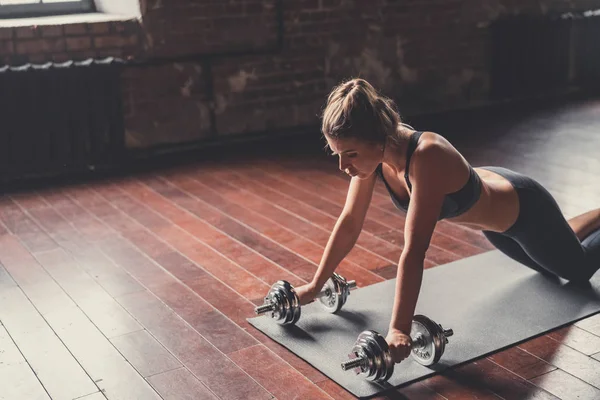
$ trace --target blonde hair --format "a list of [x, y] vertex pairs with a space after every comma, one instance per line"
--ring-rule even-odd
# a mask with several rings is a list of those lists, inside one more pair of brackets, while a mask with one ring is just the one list
[[328, 137], [336, 139], [341, 138], [355, 138], [376, 144], [384, 143], [389, 138], [396, 142], [400, 140], [398, 133], [398, 126], [403, 124], [394, 102], [390, 99], [382, 95], [369, 83], [365, 79], [355, 78], [340, 84], [333, 89], [329, 95], [322, 116], [322, 134]]

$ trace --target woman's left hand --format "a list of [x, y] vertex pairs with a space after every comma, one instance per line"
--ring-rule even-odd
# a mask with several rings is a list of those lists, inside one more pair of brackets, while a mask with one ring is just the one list
[[412, 342], [410, 336], [406, 334], [399, 330], [394, 329], [390, 329], [387, 335], [386, 340], [390, 348], [390, 352], [394, 363], [399, 363], [409, 356], [412, 348]]

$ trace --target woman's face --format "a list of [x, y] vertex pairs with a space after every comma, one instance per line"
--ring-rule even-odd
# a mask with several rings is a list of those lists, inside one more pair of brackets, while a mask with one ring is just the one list
[[383, 154], [383, 146], [380, 144], [370, 143], [353, 138], [335, 139], [326, 136], [329, 147], [334, 155], [339, 156], [339, 169], [352, 177], [356, 176], [357, 178], [362, 179], [368, 178], [375, 170], [382, 160]]

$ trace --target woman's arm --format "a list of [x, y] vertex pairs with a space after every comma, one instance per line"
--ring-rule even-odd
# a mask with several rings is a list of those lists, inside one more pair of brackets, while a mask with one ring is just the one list
[[354, 246], [362, 230], [367, 211], [371, 202], [373, 190], [376, 180], [376, 175], [374, 174], [370, 177], [362, 180], [355, 177], [352, 178], [350, 184], [344, 207], [333, 229], [326, 246], [318, 268], [311, 282], [297, 289], [301, 304], [304, 304], [313, 300], [314, 295], [319, 292], [325, 283], [332, 275], [339, 264], [346, 256]]
[[406, 346], [421, 286], [425, 256], [440, 213], [445, 193], [443, 159], [449, 157], [442, 148], [432, 143], [422, 142], [414, 153], [410, 171], [410, 177], [412, 184], [412, 192], [405, 224], [405, 242], [398, 266], [395, 296], [388, 337], [393, 349], [392, 353], [397, 363], [407, 356], [410, 350]]

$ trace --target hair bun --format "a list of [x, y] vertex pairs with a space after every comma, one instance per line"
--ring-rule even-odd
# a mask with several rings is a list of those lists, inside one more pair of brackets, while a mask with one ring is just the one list
[[369, 82], [361, 78], [353, 78], [340, 84], [329, 94], [327, 103], [322, 116], [322, 131], [325, 135], [336, 138], [353, 137], [372, 142], [384, 142], [388, 136], [394, 139], [397, 133], [397, 128], [401, 120], [393, 101], [380, 94]]

